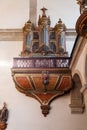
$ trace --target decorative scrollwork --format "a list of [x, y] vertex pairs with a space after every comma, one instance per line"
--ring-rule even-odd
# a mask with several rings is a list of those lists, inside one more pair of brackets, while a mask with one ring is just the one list
[[42, 83], [45, 85], [49, 84], [49, 72], [47, 71], [42, 71]]

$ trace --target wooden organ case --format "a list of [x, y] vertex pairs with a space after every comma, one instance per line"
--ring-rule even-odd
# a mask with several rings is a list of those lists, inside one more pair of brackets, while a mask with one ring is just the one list
[[50, 23], [51, 23], [49, 15], [47, 18], [46, 13], [47, 8], [42, 8], [42, 16], [39, 16], [38, 22], [38, 26], [34, 26], [30, 20], [27, 22], [25, 24], [23, 28], [23, 49], [21, 53], [20, 57], [15, 57], [13, 60], [12, 74], [17, 90], [23, 93], [28, 96], [32, 97], [36, 99], [40, 102], [41, 106], [42, 112], [44, 115], [45, 116], [49, 113], [51, 101], [57, 97], [58, 97], [65, 94], [66, 92], [70, 90], [72, 86], [71, 77], [71, 72], [69, 69], [69, 62], [70, 60], [66, 51], [66, 41], [65, 36], [66, 28], [64, 24], [62, 22], [60, 18], [58, 22], [55, 26], [56, 27], [50, 27]]

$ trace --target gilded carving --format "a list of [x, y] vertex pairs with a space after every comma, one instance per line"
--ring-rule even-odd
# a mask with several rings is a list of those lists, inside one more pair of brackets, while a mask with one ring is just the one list
[[66, 43], [65, 34], [66, 28], [61, 19], [60, 18], [58, 22], [54, 27], [50, 27], [50, 25], [51, 23], [49, 15], [47, 18], [46, 13], [47, 9], [46, 8], [42, 8], [42, 16], [39, 16], [38, 25], [39, 26], [33, 26], [32, 22], [30, 21], [26, 22], [23, 28], [23, 49], [21, 53], [20, 57], [14, 58], [14, 64], [12, 70], [12, 74], [15, 85], [18, 91], [19, 91], [30, 97], [32, 97], [36, 99], [40, 102], [43, 115], [45, 116], [49, 113], [51, 101], [55, 99], [55, 98], [65, 94], [67, 92], [72, 88], [72, 86], [71, 81], [72, 83], [71, 74], [71, 69], [70, 71], [69, 67], [70, 57], [69, 59], [68, 54], [66, 51]]

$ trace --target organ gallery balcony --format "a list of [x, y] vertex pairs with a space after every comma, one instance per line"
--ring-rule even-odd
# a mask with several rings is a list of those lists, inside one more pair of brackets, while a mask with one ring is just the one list
[[20, 57], [14, 57], [13, 60], [12, 74], [15, 85], [18, 91], [19, 91], [30, 97], [32, 97], [36, 99], [40, 102], [41, 106], [42, 112], [44, 115], [45, 116], [49, 113], [51, 101], [57, 97], [58, 97], [65, 94], [67, 92], [72, 88], [72, 84], [71, 71], [69, 68], [70, 59], [66, 50], [66, 41], [65, 36], [66, 28], [64, 24], [62, 22], [60, 18], [58, 22], [54, 27], [50, 27], [50, 22], [51, 24], [50, 17], [47, 17], [45, 12], [46, 10], [46, 8], [42, 8], [42, 16], [39, 16], [38, 25], [39, 26], [34, 26], [29, 19], [28, 23], [27, 21], [25, 24], [23, 28], [23, 48]]

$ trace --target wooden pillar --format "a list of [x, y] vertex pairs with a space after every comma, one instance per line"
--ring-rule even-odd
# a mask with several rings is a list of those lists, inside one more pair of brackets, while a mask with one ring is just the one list
[[37, 0], [30, 0], [30, 8], [29, 13], [30, 21], [35, 24], [36, 24], [37, 14]]

